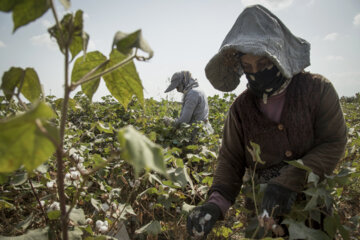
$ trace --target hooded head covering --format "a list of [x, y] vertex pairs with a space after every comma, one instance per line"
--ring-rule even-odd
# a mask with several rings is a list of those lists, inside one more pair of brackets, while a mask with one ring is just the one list
[[285, 78], [290, 78], [300, 72], [305, 68], [310, 65], [310, 44], [304, 39], [294, 36], [284, 24], [273, 14], [267, 9], [260, 5], [254, 5], [244, 9], [227, 35], [222, 43], [219, 51], [208, 63], [205, 68], [205, 74], [215, 89], [226, 92], [234, 90], [240, 82], [240, 78], [243, 73], [240, 63], [240, 56], [243, 54], [249, 54], [268, 57], [278, 68]]
[[198, 86], [198, 84], [197, 80], [192, 78], [191, 73], [188, 71], [180, 71], [182, 72], [178, 72], [174, 73], [171, 79], [171, 82], [167, 89], [166, 88], [165, 93], [172, 91], [180, 85], [184, 86], [183, 87], [183, 91], [181, 92], [186, 92], [190, 89]]

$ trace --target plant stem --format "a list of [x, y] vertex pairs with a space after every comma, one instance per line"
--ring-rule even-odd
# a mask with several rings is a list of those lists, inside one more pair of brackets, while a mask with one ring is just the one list
[[48, 224], [48, 221], [47, 216], [44, 210], [42, 205], [41, 204], [40, 200], [37, 195], [33, 186], [31, 179], [29, 178], [28, 180], [31, 187], [33, 193], [39, 205], [44, 217], [46, 225]]
[[69, 101], [70, 89], [68, 83], [68, 79], [69, 57], [69, 50], [68, 46], [65, 46], [65, 88], [64, 97], [61, 114], [60, 129], [60, 140], [59, 147], [56, 152], [57, 158], [57, 179], [59, 199], [60, 203], [61, 219], [61, 227], [63, 236], [63, 240], [68, 240], [67, 224], [68, 220], [66, 212], [66, 200], [64, 190], [64, 180], [63, 157], [63, 148], [64, 142], [65, 126], [67, 118], [68, 102]]

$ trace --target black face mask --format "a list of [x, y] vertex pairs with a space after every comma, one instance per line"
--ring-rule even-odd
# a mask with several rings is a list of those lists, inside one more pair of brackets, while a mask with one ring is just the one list
[[257, 97], [262, 98], [265, 93], [268, 96], [270, 96], [275, 92], [285, 83], [286, 79], [281, 73], [275, 65], [273, 65], [273, 67], [269, 69], [265, 69], [259, 72], [253, 73], [245, 73], [246, 77], [248, 80], [248, 87]]

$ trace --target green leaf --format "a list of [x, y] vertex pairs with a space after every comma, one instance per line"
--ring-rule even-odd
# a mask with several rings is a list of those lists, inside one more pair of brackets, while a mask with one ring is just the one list
[[308, 183], [314, 183], [314, 186], [317, 187], [318, 181], [319, 183], [320, 178], [319, 176], [312, 172], [310, 172], [308, 178]]
[[137, 48], [149, 54], [148, 60], [149, 59], [153, 56], [153, 51], [145, 40], [143, 39], [141, 30], [138, 30], [134, 32], [129, 34], [127, 34], [120, 31], [119, 31], [115, 34], [113, 42], [113, 47], [116, 46], [117, 50], [126, 55], [127, 55], [131, 53], [133, 48]]
[[182, 206], [182, 211], [186, 213], [190, 213], [190, 211], [194, 209], [196, 206], [197, 205], [190, 205], [184, 202]]
[[49, 231], [49, 227], [46, 227], [42, 229], [37, 229], [28, 231], [26, 234], [18, 236], [4, 237], [6, 236], [0, 236], [0, 240], [48, 240]]
[[[71, 79], [72, 82], [75, 83], [81, 79], [84, 76], [93, 69], [101, 64], [107, 60], [107, 59], [101, 52], [97, 51], [93, 51], [93, 52], [88, 53], [84, 56], [79, 57], [75, 62], [74, 65], [72, 72]], [[98, 88], [100, 81], [100, 77], [98, 78], [93, 80], [89, 82], [82, 84], [82, 90], [89, 99], [91, 100], [94, 94]], [[96, 74], [104, 70], [105, 66], [96, 71], [94, 74]]]
[[162, 152], [162, 148], [156, 144], [152, 142], [146, 137], [137, 131], [131, 126], [127, 126], [119, 131], [118, 135], [118, 139], [121, 145], [122, 149], [122, 153], [121, 157], [130, 163], [134, 166], [136, 176], [143, 169], [149, 170], [153, 170], [166, 176], [167, 176], [166, 170], [165, 166]]
[[0, 185], [5, 183], [9, 181], [8, 180], [10, 176], [10, 174], [8, 174], [0, 173]]
[[59, 219], [59, 218], [61, 214], [60, 210], [52, 210], [54, 211], [49, 211], [47, 214], [49, 219], [52, 220]]
[[[55, 105], [55, 109], [59, 111], [63, 110], [62, 109], [63, 102], [63, 98], [59, 98], [54, 101]], [[69, 98], [68, 103], [68, 108], [74, 111], [76, 111], [77, 102], [73, 99]]]
[[14, 92], [16, 87], [21, 88], [21, 92], [29, 101], [34, 102], [40, 98], [41, 92], [41, 87], [40, 82], [38, 76], [36, 72], [33, 68], [26, 68], [25, 71], [21, 68], [11, 67], [9, 71], [5, 72], [2, 78], [2, 83], [1, 87], [6, 97], [9, 101], [15, 93]]
[[[125, 65], [103, 76], [107, 87], [111, 94], [126, 108], [131, 99], [133, 95], [136, 95], [141, 104], [144, 105], [143, 88], [141, 81], [138, 74], [136, 70], [135, 64], [131, 61]], [[122, 54], [116, 50], [113, 50], [110, 55], [110, 61], [108, 65], [107, 64], [107, 69], [114, 66], [119, 63], [126, 59], [126, 56]]]
[[83, 21], [82, 17], [83, 11], [79, 10], [74, 14], [76, 15], [70, 14], [66, 14], [61, 21], [60, 26], [56, 25], [48, 29], [49, 34], [56, 39], [59, 47], [62, 53], [66, 53], [65, 52], [66, 47], [69, 47], [73, 60], [77, 54], [82, 50], [86, 53], [86, 50], [89, 38], [89, 35], [83, 31]]
[[47, 0], [28, 0], [24, 1], [15, 1], [14, 5], [12, 6], [14, 27], [13, 32], [15, 32], [18, 28], [27, 24], [35, 20], [43, 15], [50, 7], [49, 1]]
[[15, 206], [12, 204], [4, 200], [1, 200], [0, 198], [0, 210], [1, 210], [5, 208], [11, 209], [15, 209]]
[[288, 229], [289, 231], [289, 238], [290, 240], [295, 239], [319, 240], [329, 240], [329, 237], [323, 232], [322, 231], [309, 228], [302, 222], [298, 222], [292, 219], [286, 219], [281, 223], [289, 225]]
[[307, 211], [317, 208], [317, 203], [318, 195], [313, 195], [315, 196], [312, 196], [311, 200], [308, 202], [307, 203], [304, 209], [304, 211]]
[[187, 183], [187, 179], [185, 173], [185, 169], [180, 167], [178, 168], [169, 169], [167, 172], [169, 175], [171, 180], [175, 183], [179, 184], [182, 188], [186, 187]]
[[61, 4], [63, 5], [66, 10], [69, 9], [71, 4], [70, 5], [70, 0], [60, 0]]
[[35, 218], [33, 213], [32, 212], [29, 216], [22, 221], [16, 225], [16, 228], [24, 230], [26, 230], [30, 225], [34, 219]]
[[90, 201], [92, 205], [97, 211], [100, 211], [101, 207], [101, 203], [97, 200], [93, 198], [92, 197]]
[[[39, 103], [35, 105], [34, 108], [23, 114], [10, 119], [6, 119], [0, 122], [0, 167], [1, 165], [0, 172], [12, 172], [19, 168], [22, 164], [30, 172], [50, 157], [55, 150], [53, 143], [39, 130], [36, 124], [36, 120], [38, 119], [42, 121], [55, 117], [54, 113], [48, 105], [42, 102]], [[42, 122], [43, 125], [54, 140], [58, 140], [59, 137], [57, 128], [46, 123]]]
[[0, 89], [3, 91], [5, 96], [8, 101], [11, 99], [14, 94], [14, 91], [15, 89], [24, 77], [24, 71], [22, 68], [12, 67], [9, 70], [3, 74], [2, 79], [2, 83]]
[[10, 183], [11, 185], [16, 186], [21, 185], [27, 181], [28, 177], [28, 176], [27, 172], [20, 171], [22, 172], [18, 172], [13, 175], [11, 180]]
[[101, 155], [97, 154], [93, 154], [95, 155], [92, 155], [92, 159], [94, 162], [94, 166], [92, 167], [96, 167], [95, 168], [103, 165], [106, 164], [107, 161], [102, 158]]
[[288, 163], [289, 163], [289, 164], [301, 169], [306, 170], [308, 172], [312, 172], [312, 169], [311, 168], [306, 166], [301, 159], [297, 159], [299, 160], [288, 161], [284, 161]]
[[247, 146], [247, 149], [251, 155], [254, 162], [257, 162], [261, 164], [265, 164], [265, 162], [261, 160], [260, 153], [261, 155], [261, 150], [259, 145], [251, 141], [250, 142], [251, 148]]
[[161, 226], [159, 221], [153, 220], [139, 229], [138, 229], [134, 232], [137, 234], [147, 233], [148, 234], [156, 235], [160, 233], [161, 233]]
[[327, 216], [324, 220], [324, 228], [325, 230], [332, 239], [334, 237], [336, 232], [337, 226], [336, 216]]
[[341, 235], [344, 240], [350, 240], [350, 235], [349, 231], [345, 226], [341, 225], [339, 227], [339, 231]]
[[75, 14], [73, 25], [75, 25], [73, 27], [75, 30], [73, 34], [69, 48], [72, 55], [72, 59], [74, 59], [77, 54], [83, 49], [85, 54], [86, 52], [87, 46], [89, 38], [89, 36], [87, 33], [83, 32], [83, 12], [82, 10], [78, 10]]
[[23, 84], [21, 88], [21, 92], [24, 96], [26, 98], [31, 102], [33, 103], [40, 98], [41, 92], [41, 87], [40, 82], [38, 76], [36, 72], [33, 68], [26, 68], [25, 70], [25, 74]]
[[85, 215], [83, 209], [77, 208], [73, 208], [71, 212], [70, 213], [69, 217], [72, 222], [78, 225], [82, 225], [86, 224], [85, 217]]
[[109, 133], [113, 133], [113, 128], [111, 124], [109, 123], [105, 124], [104, 122], [100, 121], [99, 120], [96, 124], [97, 129], [101, 132]]
[[12, 10], [17, 3], [18, 5], [19, 0], [1, 0], [0, 3], [0, 11], [8, 12]]
[[82, 240], [83, 231], [80, 228], [76, 227], [73, 229], [68, 231], [68, 236], [69, 240]]

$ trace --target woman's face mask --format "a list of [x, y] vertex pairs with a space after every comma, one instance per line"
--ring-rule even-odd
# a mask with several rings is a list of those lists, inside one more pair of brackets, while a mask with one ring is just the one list
[[248, 80], [248, 86], [251, 91], [257, 96], [261, 98], [265, 95], [270, 96], [278, 90], [284, 84], [286, 80], [275, 65], [273, 65], [261, 71], [254, 73], [245, 73], [246, 77]]
[[248, 88], [257, 96], [261, 98], [265, 95], [270, 96], [275, 92], [285, 83], [286, 79], [281, 73], [278, 69], [268, 58], [264, 57], [246, 54], [241, 57], [241, 64], [247, 79], [248, 79]]

